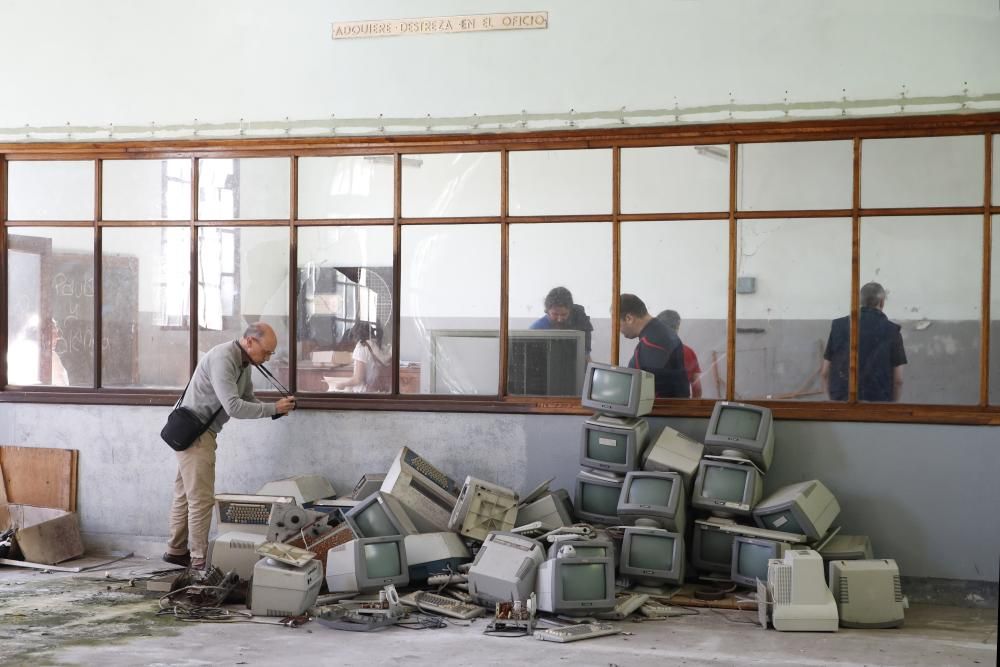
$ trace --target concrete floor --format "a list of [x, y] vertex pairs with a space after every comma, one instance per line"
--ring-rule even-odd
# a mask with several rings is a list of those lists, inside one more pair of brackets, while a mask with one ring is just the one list
[[513, 639], [482, 636], [487, 619], [437, 630], [389, 629], [368, 634], [340, 632], [311, 623], [296, 629], [275, 625], [273, 618], [251, 623], [184, 623], [168, 617], [156, 617], [157, 600], [145, 591], [140, 577], [163, 566], [158, 562], [135, 557], [91, 572], [69, 575], [0, 566], [0, 663], [29, 667], [40, 665], [184, 665], [318, 665], [433, 664], [437, 666], [528, 662], [582, 665], [690, 665], [727, 664], [808, 665], [981, 665], [997, 664], [997, 610], [915, 605], [908, 610], [904, 628], [893, 630], [842, 630], [837, 633], [782, 633], [752, 625], [755, 613], [702, 610], [699, 614], [656, 621], [618, 623], [624, 634], [562, 645], [521, 638]]

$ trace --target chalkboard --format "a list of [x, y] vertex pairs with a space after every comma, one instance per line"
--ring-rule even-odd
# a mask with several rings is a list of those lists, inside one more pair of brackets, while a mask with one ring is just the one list
[[[70, 386], [92, 386], [94, 375], [94, 262], [91, 254], [54, 253], [49, 262], [44, 284], [49, 286], [50, 316], [58, 328], [59, 336], [53, 348], [65, 368]], [[102, 317], [104, 329], [101, 339], [102, 363], [102, 385], [129, 385], [137, 383], [137, 370], [138, 260], [134, 257], [104, 257], [102, 263], [105, 285], [112, 284], [115, 289], [102, 295]]]

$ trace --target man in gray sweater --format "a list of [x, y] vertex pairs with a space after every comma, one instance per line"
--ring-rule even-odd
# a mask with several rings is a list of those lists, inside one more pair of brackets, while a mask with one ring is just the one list
[[186, 450], [177, 452], [178, 467], [170, 516], [170, 538], [163, 561], [200, 570], [205, 568], [214, 499], [216, 438], [229, 418], [254, 419], [286, 414], [295, 408], [294, 397], [283, 398], [275, 403], [263, 403], [255, 398], [251, 380], [250, 364], [258, 365], [270, 358], [276, 348], [277, 340], [274, 330], [267, 323], [260, 322], [249, 325], [241, 339], [215, 346], [199, 361], [181, 404], [192, 410], [205, 423], [218, 413], [206, 431]]

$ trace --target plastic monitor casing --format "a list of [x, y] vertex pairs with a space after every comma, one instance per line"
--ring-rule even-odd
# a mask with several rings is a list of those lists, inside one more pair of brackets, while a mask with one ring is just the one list
[[[405, 586], [409, 583], [408, 566], [403, 535], [369, 538], [358, 538], [332, 548], [326, 554], [326, 577], [327, 587], [330, 592], [363, 593], [376, 591], [389, 584], [397, 586]], [[400, 574], [393, 576], [369, 576], [364, 546], [376, 545], [394, 542], [398, 547], [399, 564]]]
[[[655, 396], [655, 386], [653, 374], [642, 370], [593, 362], [589, 362], [585, 371], [581, 402], [582, 407], [591, 409], [599, 413], [625, 416], [630, 417], [641, 417], [651, 412]], [[609, 403], [589, 398], [592, 392], [593, 377], [595, 371], [628, 374], [631, 379], [629, 394], [629, 399], [627, 403]]]
[[[624, 483], [624, 478], [614, 479], [593, 474], [586, 471], [580, 471], [576, 478], [576, 486], [574, 500], [574, 509], [576, 517], [585, 522], [608, 525], [616, 525], [619, 521], [617, 513], [601, 514], [586, 511], [583, 507], [583, 498], [585, 485], [590, 485], [607, 491], [610, 497], [612, 489], [616, 498], [620, 496], [621, 489]], [[617, 509], [617, 499], [614, 505]]]
[[651, 446], [647, 447], [642, 457], [641, 466], [642, 470], [649, 471], [676, 472], [680, 474], [684, 480], [685, 487], [689, 492], [692, 487], [696, 473], [704, 452], [703, 444], [669, 427], [664, 427]]
[[[625, 529], [622, 541], [619, 568], [619, 574], [631, 578], [643, 585], [656, 586], [666, 583], [677, 584], [683, 583], [684, 579], [685, 547], [683, 535], [657, 528], [629, 527]], [[640, 535], [672, 540], [672, 568], [668, 570], [656, 570], [632, 566], [630, 562], [633, 546], [633, 540]]]
[[574, 523], [573, 514], [573, 507], [568, 492], [564, 488], [548, 493], [525, 505], [519, 505], [515, 525], [522, 526], [535, 521], [541, 522], [543, 530], [551, 530], [562, 527], [570, 526]]
[[811, 540], [817, 540], [825, 535], [840, 512], [839, 503], [826, 486], [818, 480], [809, 480], [780, 488], [757, 504], [753, 511], [753, 517], [758, 526], [772, 530], [785, 531], [804, 534]]
[[547, 555], [549, 559], [566, 557], [571, 558], [599, 558], [608, 557], [615, 561], [616, 557], [615, 545], [608, 539], [599, 538], [591, 539], [582, 538], [578, 539], [561, 540], [553, 543], [549, 546]]
[[492, 531], [508, 531], [515, 526], [518, 512], [518, 494], [510, 489], [475, 478], [471, 476], [467, 476], [449, 520], [448, 528], [466, 537], [481, 541]]
[[[715, 457], [707, 456], [702, 459], [692, 490], [691, 499], [692, 507], [704, 510], [724, 516], [750, 516], [762, 495], [763, 483], [761, 473], [751, 462], [739, 463], [732, 459], [721, 460]], [[719, 470], [729, 470], [746, 472], [746, 479], [742, 496], [738, 503], [727, 499], [706, 497], [704, 489], [709, 471], [713, 468]]]
[[359, 521], [366, 512], [381, 510], [392, 525], [397, 535], [411, 535], [419, 532], [414, 523], [398, 500], [389, 493], [378, 491], [367, 497], [344, 514], [345, 521], [357, 537], [380, 537], [384, 535], [368, 534], [370, 531], [359, 525]]
[[740, 571], [740, 556], [742, 545], [749, 545], [766, 548], [770, 550], [767, 560], [783, 558], [785, 553], [790, 547], [788, 543], [767, 539], [736, 535], [733, 540], [731, 562], [730, 578], [733, 582], [755, 588], [757, 579], [767, 579], [767, 566], [759, 578]]
[[389, 493], [402, 503], [413, 522], [420, 532], [437, 532], [449, 530], [448, 524], [460, 490], [456, 482], [407, 447], [403, 447], [394, 459], [380, 489]]
[[[536, 582], [537, 609], [545, 612], [575, 616], [611, 611], [615, 606], [615, 578], [614, 561], [610, 558], [561, 558], [545, 560], [538, 568]], [[564, 584], [573, 569], [582, 567], [603, 568], [604, 588], [600, 597], [573, 600], [568, 599]]]
[[788, 550], [781, 560], [776, 559], [769, 561], [767, 583], [773, 602], [772, 623], [775, 629], [781, 631], [820, 631], [837, 632], [839, 623], [837, 605], [824, 577], [822, 559], [818, 552], [807, 549]]
[[[587, 420], [583, 425], [581, 431], [580, 456], [580, 466], [618, 473], [624, 473], [638, 469], [643, 452], [648, 440], [649, 425], [645, 418], [623, 418], [599, 414]], [[597, 448], [608, 448], [608, 453], [613, 448], [624, 447], [623, 462], [612, 462], [589, 456], [589, 442], [591, 437], [595, 437]]]
[[351, 499], [356, 500], [363, 500], [373, 493], [379, 490], [386, 477], [385, 473], [365, 473], [354, 487], [351, 495]]
[[528, 599], [534, 590], [537, 568], [545, 560], [545, 552], [542, 544], [533, 539], [507, 532], [494, 532], [487, 536], [468, 572], [468, 591], [476, 603], [491, 607], [498, 602], [508, 602]]
[[303, 474], [283, 479], [271, 481], [264, 484], [256, 494], [261, 495], [292, 496], [300, 506], [304, 506], [317, 500], [336, 497], [336, 492], [330, 481], [321, 475]]
[[[617, 511], [621, 525], [648, 525], [648, 521], [659, 525], [650, 527], [660, 527], [670, 531], [683, 533], [686, 528], [686, 496], [683, 478], [676, 472], [645, 472], [628, 472], [620, 494]], [[634, 483], [649, 479], [655, 479], [671, 482], [670, 496], [663, 505], [643, 504], [629, 501], [630, 491]]]
[[214, 567], [218, 567], [223, 573], [234, 572], [243, 580], [247, 581], [251, 579], [255, 565], [260, 558], [255, 549], [267, 541], [266, 536], [261, 534], [234, 531], [222, 534], [215, 538], [211, 544], [209, 563]]
[[826, 563], [835, 560], [873, 560], [873, 555], [872, 545], [869, 536], [861, 535], [849, 535], [837, 534], [818, 550]]
[[438, 532], [408, 535], [404, 539], [411, 584], [425, 581], [430, 575], [445, 573], [449, 571], [457, 572], [459, 565], [470, 562], [472, 558], [469, 549], [457, 534], [452, 532]]
[[301, 567], [296, 567], [265, 558], [258, 561], [254, 567], [250, 600], [251, 611], [254, 616], [299, 616], [314, 605], [323, 581], [323, 566], [318, 560], [311, 560]]
[[[742, 403], [726, 401], [715, 402], [704, 440], [706, 454], [724, 455], [727, 450], [734, 450], [744, 455], [766, 473], [773, 460], [774, 438], [772, 413], [768, 408]], [[718, 434], [719, 424], [722, 415], [725, 410], [746, 410], [761, 415], [756, 436], [752, 438]]]
[[892, 628], [903, 626], [906, 602], [902, 592], [899, 570], [895, 561], [890, 559], [871, 560], [834, 560], [829, 563], [829, 575], [830, 587], [837, 603], [840, 625], [849, 628]]

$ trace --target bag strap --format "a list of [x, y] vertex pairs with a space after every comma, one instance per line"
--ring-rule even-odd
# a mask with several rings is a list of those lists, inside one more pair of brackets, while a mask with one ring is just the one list
[[[193, 373], [177, 402], [175, 403], [174, 410], [181, 406], [183, 399], [190, 384], [193, 379]], [[223, 407], [220, 402], [220, 407], [215, 411], [210, 419], [206, 422], [205, 429], [207, 430], [222, 411]], [[237, 386], [242, 377], [243, 373], [246, 369], [244, 366], [241, 370], [236, 382]]]

